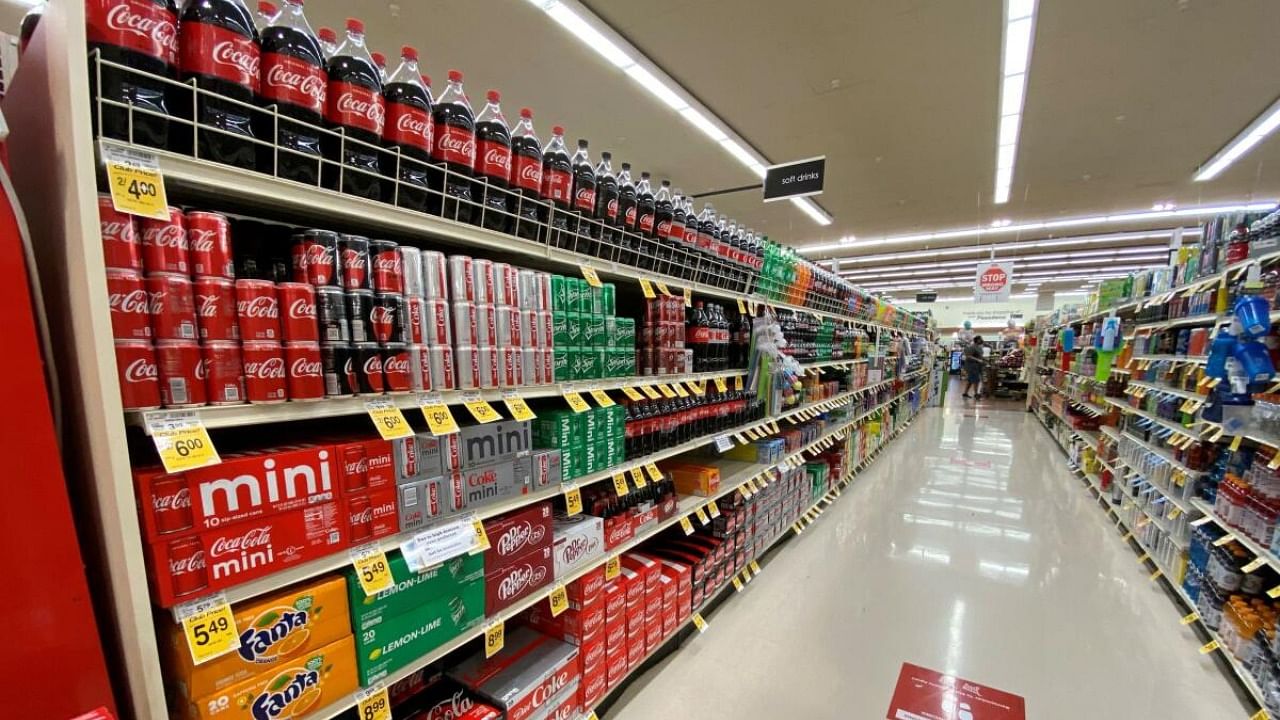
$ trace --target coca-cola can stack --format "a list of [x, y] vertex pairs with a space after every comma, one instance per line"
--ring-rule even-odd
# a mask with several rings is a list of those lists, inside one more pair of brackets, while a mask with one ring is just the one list
[[[458, 388], [463, 389], [488, 389], [550, 384], [552, 380], [553, 353], [547, 343], [549, 334], [538, 333], [540, 322], [550, 323], [550, 307], [542, 301], [549, 299], [550, 275], [529, 270], [521, 270], [504, 263], [463, 256], [450, 256], [446, 261]], [[424, 263], [424, 271], [432, 272], [432, 263]]]

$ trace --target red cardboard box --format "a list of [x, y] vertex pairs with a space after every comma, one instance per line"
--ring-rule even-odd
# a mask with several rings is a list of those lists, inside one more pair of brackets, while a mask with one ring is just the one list
[[394, 487], [395, 481], [394, 459], [391, 442], [379, 438], [371, 440], [359, 440], [333, 439], [335, 459], [339, 469], [339, 488], [342, 493], [356, 492]]
[[634, 636], [628, 640], [627, 664], [629, 671], [638, 666], [645, 656], [646, 646], [643, 636]]
[[603, 638], [604, 620], [604, 604], [597, 603], [581, 610], [566, 609], [558, 616], [553, 617], [547, 604], [540, 604], [530, 610], [529, 615], [530, 626], [549, 636], [559, 639], [574, 645], [582, 646], [599, 637]]
[[578, 680], [578, 649], [525, 627], [519, 627], [506, 634], [504, 650], [486, 660], [482, 651], [464, 660], [448, 673], [451, 677], [472, 689], [506, 711], [506, 720], [525, 720], [553, 707], [550, 703], [563, 690]]
[[606, 671], [609, 691], [615, 688], [627, 675], [629, 671], [628, 658], [628, 654], [626, 648], [620, 648], [615, 651], [608, 652], [606, 656]]
[[661, 612], [660, 607], [653, 622], [646, 622], [645, 639], [645, 653], [652, 653], [661, 643], [663, 638]]
[[492, 570], [486, 567], [485, 578], [485, 614], [491, 616], [504, 609], [550, 583], [554, 577], [552, 551], [550, 547], [542, 547], [523, 554]]
[[605, 639], [607, 653], [625, 647], [627, 635], [627, 624], [625, 618], [619, 618], [618, 620], [606, 623], [605, 628]]
[[601, 599], [605, 584], [604, 565], [600, 565], [570, 583], [566, 587], [570, 607], [579, 609], [587, 605], [593, 604]]
[[345, 495], [341, 501], [345, 511], [349, 545], [355, 546], [398, 533], [399, 523], [396, 488], [393, 483], [391, 486], [374, 490], [354, 491]]
[[626, 593], [626, 605], [628, 609], [635, 607], [643, 601], [645, 578], [638, 573], [624, 566], [620, 570], [620, 574], [617, 579], [623, 582]]
[[543, 501], [507, 514], [484, 521], [484, 528], [491, 545], [485, 556], [486, 570], [497, 569], [512, 562], [521, 555], [539, 549], [552, 547], [552, 507], [550, 501]]
[[643, 634], [645, 625], [645, 613], [642, 605], [628, 610], [626, 614], [626, 622], [628, 641], [629, 643], [638, 637], [643, 638]]
[[622, 513], [604, 520], [605, 547], [610, 550], [622, 544], [631, 540], [635, 537], [635, 517], [628, 513]]
[[637, 571], [644, 579], [644, 593], [656, 592], [658, 588], [658, 578], [660, 571], [657, 562], [648, 557], [630, 553], [626, 553], [621, 558], [622, 567]]
[[670, 637], [680, 625], [680, 621], [676, 607], [674, 605], [670, 608], [663, 607], [662, 630], [664, 639]]
[[605, 634], [602, 628], [595, 638], [579, 646], [580, 665], [585, 676], [586, 671], [597, 665], [603, 665], [607, 651]]
[[581, 685], [580, 680], [575, 679], [572, 684], [559, 693], [548, 704], [551, 708], [538, 720], [578, 720], [581, 713]]
[[604, 697], [609, 687], [607, 662], [605, 657], [601, 657], [600, 661], [591, 666], [584, 669], [580, 683], [579, 698], [579, 703], [583, 711], [591, 707]]
[[616, 578], [605, 584], [602, 593], [606, 611], [606, 623], [623, 619], [626, 609], [627, 599], [625, 583]]

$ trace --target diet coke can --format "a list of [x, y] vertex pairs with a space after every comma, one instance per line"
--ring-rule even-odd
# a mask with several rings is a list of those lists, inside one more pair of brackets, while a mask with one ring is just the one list
[[183, 340], [161, 340], [156, 343], [156, 358], [159, 375], [162, 404], [167, 407], [185, 407], [205, 405], [207, 401], [205, 381], [205, 372], [203, 355], [198, 342]]
[[476, 348], [475, 354], [478, 359], [478, 368], [479, 374], [478, 383], [480, 388], [487, 389], [493, 389], [499, 387], [499, 375], [500, 367], [498, 348], [490, 346], [481, 346]]
[[325, 384], [319, 344], [314, 342], [289, 342], [284, 344], [285, 361], [287, 369], [287, 380], [288, 396], [291, 401], [319, 399], [325, 397]]
[[240, 337], [237, 316], [235, 286], [232, 280], [219, 277], [198, 277], [193, 282], [193, 289], [198, 316], [199, 332], [202, 341], [238, 341]]
[[496, 341], [499, 346], [516, 345], [521, 345], [525, 344], [523, 332], [521, 326], [521, 311], [515, 308], [498, 305], [496, 309], [495, 317], [496, 331]]
[[551, 295], [552, 291], [551, 277], [550, 273], [540, 272], [537, 276], [538, 282], [536, 308], [545, 312], [553, 310]]
[[293, 235], [293, 280], [319, 286], [337, 285], [337, 258], [338, 234], [328, 231], [311, 229]]
[[432, 346], [451, 345], [451, 329], [449, 305], [448, 300], [432, 298], [424, 300], [424, 313], [423, 328], [424, 342]]
[[402, 312], [403, 296], [396, 294], [381, 294], [375, 295], [368, 317], [368, 329], [373, 340], [380, 343], [397, 342], [403, 342], [405, 335], [402, 321]]
[[241, 404], [245, 402], [245, 384], [240, 344], [236, 342], [213, 341], [203, 344], [203, 353], [208, 401], [211, 405], [222, 405]]
[[410, 296], [423, 297], [425, 293], [424, 280], [422, 270], [421, 252], [418, 248], [401, 245], [397, 250], [399, 254], [403, 280], [403, 294]]
[[181, 211], [175, 207], [168, 207], [168, 219], [138, 218], [145, 270], [149, 273], [173, 273], [185, 275], [189, 274], [189, 249], [184, 217]]
[[237, 315], [241, 337], [245, 342], [278, 341], [281, 336], [280, 331], [279, 306], [274, 283], [268, 280], [248, 279], [239, 279], [235, 281]]
[[348, 291], [345, 295], [345, 309], [349, 324], [350, 338], [353, 343], [369, 342], [373, 340], [368, 326], [368, 322], [374, 302], [373, 291], [365, 290]]
[[478, 304], [476, 309], [477, 319], [477, 336], [475, 342], [479, 345], [494, 346], [498, 343], [497, 336], [497, 323], [495, 307], [491, 304]]
[[189, 259], [193, 275], [197, 277], [217, 277], [231, 279], [235, 277], [229, 222], [226, 216], [218, 213], [198, 211], [191, 211], [185, 214], [189, 249]]
[[344, 289], [351, 290], [364, 290], [371, 289], [370, 255], [370, 242], [368, 238], [354, 235], [341, 235], [338, 241], [338, 250], [341, 284]]
[[134, 216], [116, 211], [110, 195], [106, 194], [99, 194], [98, 203], [100, 222], [100, 232], [103, 243], [104, 263], [106, 267], [110, 268], [142, 272], [144, 268], [140, 241], [136, 222]]
[[192, 283], [189, 278], [179, 275], [160, 274], [148, 276], [145, 281], [150, 306], [151, 322], [154, 337], [158, 339], [195, 341], [198, 336], [198, 331]]
[[537, 293], [537, 272], [532, 270], [519, 270], [517, 284], [517, 296], [516, 301], [517, 305], [523, 309], [538, 309], [536, 305]]
[[473, 282], [477, 303], [493, 303], [495, 295], [493, 261], [481, 258], [477, 258], [472, 261], [473, 273]]
[[415, 344], [420, 344], [424, 342], [425, 332], [423, 323], [425, 319], [426, 307], [426, 300], [422, 297], [410, 295], [406, 295], [403, 302], [401, 323], [405, 330], [405, 336], [408, 343]]
[[411, 390], [418, 392], [432, 391], [430, 365], [430, 357], [428, 348], [420, 345], [412, 345], [408, 346], [411, 382]]
[[454, 390], [458, 388], [455, 366], [455, 357], [454, 350], [451, 346], [429, 347], [422, 352], [426, 353], [430, 376], [430, 389], [437, 390]]
[[535, 346], [549, 349], [554, 348], [554, 331], [553, 312], [549, 310], [539, 310], [537, 318], [536, 334], [539, 338], [533, 342]]
[[242, 346], [242, 360], [245, 382], [246, 399], [251, 403], [274, 403], [284, 401], [287, 397], [287, 382], [284, 355], [281, 345], [276, 342], [258, 342], [246, 341]]
[[448, 299], [448, 262], [443, 253], [436, 251], [422, 251], [422, 266], [424, 290], [425, 297], [433, 299]]
[[350, 333], [348, 327], [346, 294], [340, 289], [331, 287], [326, 287], [317, 289], [317, 313], [321, 342], [344, 343], [350, 341]]
[[321, 349], [322, 368], [325, 382], [325, 395], [331, 397], [340, 397], [353, 395], [357, 391], [358, 383], [355, 362], [355, 352], [353, 346], [344, 343], [322, 344]]
[[[475, 346], [460, 346], [455, 349], [457, 389], [465, 390], [479, 389], [481, 377], [479, 352]], [[436, 379], [433, 371], [433, 381]]]
[[403, 343], [388, 343], [381, 349], [382, 365], [385, 391], [390, 393], [410, 391], [412, 385], [410, 355], [407, 345]]
[[478, 311], [475, 303], [464, 301], [454, 302], [451, 310], [453, 323], [452, 337], [458, 346], [469, 346], [476, 344], [478, 333]]
[[108, 268], [106, 272], [106, 278], [114, 339], [126, 340], [149, 339], [152, 334], [149, 299], [141, 274], [132, 271]]
[[276, 289], [279, 306], [282, 310], [281, 325], [283, 340], [288, 343], [318, 342], [319, 338], [317, 322], [316, 295], [316, 288], [310, 284], [294, 282], [284, 282], [276, 284]]
[[568, 378], [559, 378], [555, 377], [555, 351], [549, 347], [539, 350], [541, 355], [542, 375], [544, 379], [545, 383], [549, 384], [563, 380]]
[[547, 380], [541, 375], [540, 350], [536, 348], [529, 347], [525, 347], [520, 349], [523, 376], [526, 382], [531, 385], [540, 385], [549, 384]]
[[397, 243], [384, 240], [371, 240], [370, 247], [373, 287], [376, 292], [402, 294], [404, 290], [404, 272]]
[[123, 410], [142, 410], [158, 408], [161, 404], [161, 397], [155, 353], [150, 342], [143, 340], [118, 340], [114, 343]]
[[470, 256], [448, 256], [450, 292], [450, 299], [455, 302], [467, 301], [472, 302], [476, 301], [473, 260]]
[[537, 319], [538, 311], [529, 309], [523, 309], [518, 311], [520, 315], [520, 330], [522, 339], [518, 344], [522, 346], [537, 347], [540, 345], [541, 339], [537, 331]]
[[494, 267], [496, 296], [495, 305], [502, 306], [519, 307], [519, 293], [518, 270], [507, 263], [495, 263]]
[[360, 394], [382, 394], [384, 390], [384, 385], [381, 350], [376, 343], [360, 343], [355, 345], [354, 361], [356, 368], [357, 387]]
[[497, 366], [498, 374], [498, 386], [505, 388], [518, 387], [524, 385], [524, 376], [521, 349], [510, 346], [504, 346], [496, 349], [498, 362]]

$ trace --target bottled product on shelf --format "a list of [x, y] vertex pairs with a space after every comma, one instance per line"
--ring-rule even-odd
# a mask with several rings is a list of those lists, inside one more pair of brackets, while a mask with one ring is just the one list
[[257, 166], [264, 172], [273, 173], [279, 177], [312, 185], [319, 183], [321, 154], [321, 132], [327, 88], [327, 60], [304, 14], [302, 0], [283, 0], [281, 11], [270, 16], [261, 32], [261, 62], [259, 100], [265, 106], [275, 106], [278, 119], [264, 113], [255, 115], [254, 135], [274, 141], [257, 147]]
[[631, 400], [624, 400], [626, 418], [625, 455], [629, 459], [648, 455], [698, 438], [716, 434], [764, 417], [762, 404], [754, 394], [731, 389], [721, 392], [710, 386], [702, 396]]
[[326, 160], [322, 172], [325, 186], [346, 193], [374, 200], [382, 199], [380, 151], [386, 113], [382, 75], [365, 45], [364, 24], [352, 17], [347, 21], [345, 38], [329, 60], [325, 118], [329, 131], [322, 136], [322, 149]]
[[430, 209], [438, 212], [439, 200], [430, 190], [439, 192], [441, 181], [438, 171], [430, 162], [435, 139], [432, 98], [429, 81], [420, 71], [418, 51], [409, 45], [401, 48], [401, 63], [388, 77], [384, 87], [386, 110], [382, 141], [389, 151], [382, 155], [382, 175], [400, 180], [393, 188], [396, 205], [426, 212]]

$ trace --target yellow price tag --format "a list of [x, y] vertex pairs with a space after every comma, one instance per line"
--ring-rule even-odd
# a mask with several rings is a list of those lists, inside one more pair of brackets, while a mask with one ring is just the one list
[[1182, 514], [1182, 510], [1177, 507], [1173, 507], [1167, 516], [1168, 519], [1175, 519]]
[[565, 392], [563, 396], [572, 410], [576, 413], [580, 413], [589, 410], [590, 406], [578, 392]]
[[646, 483], [642, 467], [637, 466], [630, 469], [631, 478], [637, 489], [646, 487]]
[[1280, 586], [1277, 586], [1267, 591], [1268, 598], [1275, 599], [1280, 598]]
[[734, 433], [733, 438], [740, 444], [746, 445], [751, 441], [742, 433]]
[[744, 588], [742, 581], [740, 580], [738, 576], [731, 577], [731, 581], [737, 592], [741, 592]]
[[1207, 655], [1220, 648], [1220, 642], [1216, 639], [1204, 645], [1199, 650], [1200, 654]]
[[709, 626], [699, 613], [693, 613], [692, 620], [699, 633], [703, 633], [707, 630]]
[[695, 395], [700, 397], [705, 395], [705, 381], [701, 381], [697, 382], [693, 381], [686, 381], [689, 390]]
[[757, 575], [762, 571], [756, 560], [753, 560], [749, 562], [748, 566], [752, 572]]
[[672, 383], [672, 387], [677, 396], [681, 398], [688, 398], [690, 394], [681, 382]]
[[583, 508], [580, 489], [577, 484], [573, 484], [564, 489], [566, 509], [566, 515], [571, 516], [581, 513]]
[[1237, 435], [1234, 436], [1229, 448], [1232, 452], [1238, 451], [1240, 447], [1243, 440], [1243, 436]]
[[655, 400], [660, 398], [662, 396], [653, 387], [646, 385], [640, 387], [641, 390], [648, 399]]
[[1194, 611], [1181, 618], [1180, 624], [1184, 626], [1189, 625], [1194, 622], [1200, 619], [1199, 613]]
[[589, 286], [596, 288], [601, 288], [603, 285], [595, 269], [584, 264], [581, 268], [582, 274]]
[[738, 489], [744, 500], [749, 499], [753, 494], [745, 483], [742, 485], [740, 485]]
[[1250, 720], [1270, 720], [1270, 716], [1268, 712], [1264, 709], [1259, 709], [1258, 712], [1251, 716]]
[[595, 399], [598, 405], [603, 408], [614, 406], [616, 403], [608, 394], [605, 390], [598, 389], [590, 391], [591, 396]]
[[432, 399], [427, 400], [420, 406], [432, 435], [439, 436], [459, 432], [459, 428], [449, 408], [439, 399], [439, 395], [435, 395]]
[[1266, 564], [1266, 560], [1261, 557], [1257, 557], [1252, 561], [1244, 566], [1241, 570], [1245, 573], [1250, 573], [1254, 572]]
[[391, 440], [406, 437], [413, 435], [413, 430], [399, 407], [395, 406], [389, 398], [370, 399], [365, 402], [366, 409], [376, 429], [384, 440]]
[[715, 500], [709, 500], [706, 506], [710, 517], [714, 519], [720, 517], [720, 512], [716, 503]]
[[1145, 563], [1150, 557], [1149, 553], [1145, 553], [1137, 559], [1137, 563], [1141, 564]]
[[1132, 538], [1133, 534], [1132, 532], [1128, 532], [1127, 534], [1122, 537], [1122, 541], [1127, 541]]
[[703, 509], [704, 508], [699, 507], [694, 511], [694, 515], [703, 526], [707, 525], [710, 521]]
[[684, 302], [686, 307], [693, 307], [692, 292], [691, 288], [685, 288], [683, 293], [684, 297]]
[[670, 399], [677, 397], [676, 393], [669, 385], [665, 384], [659, 384], [658, 387], [659, 390], [664, 397]]
[[1280, 452], [1277, 452], [1271, 459], [1267, 464], [1268, 469], [1275, 469], [1280, 468]]
[[535, 419], [536, 415], [531, 409], [525, 399], [517, 395], [513, 392], [503, 392], [503, 401], [514, 421], [521, 422]]
[[727, 392], [727, 383], [723, 377], [714, 377], [713, 381], [717, 390], [722, 393]]
[[190, 411], [159, 411], [146, 413], [145, 420], [165, 470], [170, 473], [219, 464], [221, 460], [206, 429], [195, 413]]
[[485, 653], [486, 658], [491, 657], [503, 649], [505, 640], [505, 629], [503, 621], [499, 619], [485, 629], [485, 637], [484, 641]]
[[548, 596], [552, 616], [556, 617], [567, 609], [569, 605], [566, 588], [563, 584], [557, 584], [551, 591]]
[[681, 527], [686, 535], [691, 535], [694, 531], [694, 527], [691, 521], [690, 521], [687, 516], [680, 518], [679, 523]]
[[620, 572], [620, 559], [615, 555], [608, 558], [606, 562], [605, 575], [606, 581], [611, 580], [619, 576]]
[[358, 690], [355, 695], [359, 720], [392, 720], [392, 713], [387, 688], [382, 682], [378, 682], [374, 686]]
[[240, 649], [241, 643], [234, 616], [224, 593], [218, 593], [178, 606], [175, 610], [184, 632], [193, 662], [197, 665]]
[[647, 278], [639, 278], [639, 282], [643, 294], [646, 299], [655, 299], [656, 297], [652, 284]]
[[739, 298], [736, 300], [737, 304], [738, 310], [740, 314], [747, 314], [747, 309], [743, 299]]
[[734, 377], [734, 383], [735, 391], [742, 391], [744, 388], [744, 376], [739, 375]]
[[662, 481], [663, 476], [656, 464], [651, 462], [646, 464], [644, 468], [651, 481], [656, 483]]
[[793, 524], [792, 529], [797, 536], [803, 534], [803, 529], [800, 523], [797, 522]]
[[617, 497], [623, 497], [627, 495], [629, 491], [624, 472], [618, 472], [612, 475], [612, 479]]
[[386, 555], [376, 543], [349, 550], [349, 555], [356, 572], [358, 581], [366, 596], [370, 597], [394, 585], [394, 580]]
[[1234, 536], [1229, 533], [1224, 535], [1213, 542], [1214, 547], [1221, 547], [1226, 545], [1235, 540]]
[[1164, 572], [1160, 569], [1156, 569], [1149, 577], [1149, 581], [1153, 581], [1160, 577]]
[[753, 479], [749, 479], [746, 483], [747, 488], [748, 487], [751, 494], [755, 494], [759, 492], [759, 490], [756, 484]]
[[659, 291], [665, 296], [671, 296], [672, 294], [668, 287], [661, 281], [655, 281], [654, 285], [655, 284]]
[[480, 397], [479, 393], [472, 392], [463, 394], [463, 404], [478, 423], [484, 424], [501, 420], [502, 416], [487, 401]]
[[119, 212], [155, 219], [167, 219], [169, 214], [163, 176], [154, 155], [145, 151], [104, 145], [104, 158], [113, 207]]
[[491, 546], [485, 530], [483, 522], [478, 517], [473, 520], [473, 527], [477, 536], [477, 546], [471, 551], [471, 555], [488, 550]]
[[623, 387], [622, 390], [625, 395], [633, 401], [641, 401], [644, 397], [635, 387]]

